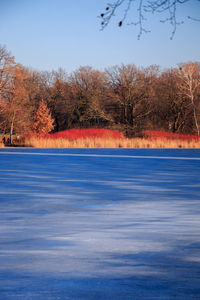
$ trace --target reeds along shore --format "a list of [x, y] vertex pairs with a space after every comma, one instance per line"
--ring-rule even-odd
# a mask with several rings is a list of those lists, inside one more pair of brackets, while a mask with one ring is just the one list
[[33, 137], [29, 137], [24, 140], [24, 146], [28, 147], [45, 148], [200, 148], [200, 140], [191, 140], [171, 139], [159, 138], [161, 139], [138, 138], [134, 138], [130, 139], [126, 138], [122, 139], [104, 138], [83, 138], [73, 140], [61, 138], [53, 139], [49, 138]]

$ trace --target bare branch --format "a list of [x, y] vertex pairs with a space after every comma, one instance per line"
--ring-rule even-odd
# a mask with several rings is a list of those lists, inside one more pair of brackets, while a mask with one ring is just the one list
[[[177, 26], [184, 23], [184, 21], [177, 21], [177, 8], [192, 0], [118, 0], [111, 3], [108, 3], [104, 13], [101, 13], [100, 17], [102, 21], [101, 22], [101, 30], [104, 30], [109, 24], [111, 20], [122, 7], [123, 9], [123, 13], [122, 17], [118, 23], [119, 27], [123, 26], [128, 17], [129, 12], [133, 11], [135, 21], [127, 23], [127, 25], [134, 25], [139, 27], [138, 40], [143, 35], [141, 34], [151, 32], [144, 27], [144, 21], [147, 21], [146, 16], [148, 13], [157, 14], [163, 14], [167, 13], [169, 17], [166, 17], [162, 20], [161, 18], [160, 22], [163, 23], [169, 22], [172, 27], [172, 31], [170, 39], [173, 39], [177, 29]], [[194, 18], [191, 16], [187, 16], [188, 19], [195, 21], [200, 21], [198, 18]], [[134, 10], [132, 7], [133, 1], [135, 4]], [[195, 0], [199, 2], [199, 0]]]

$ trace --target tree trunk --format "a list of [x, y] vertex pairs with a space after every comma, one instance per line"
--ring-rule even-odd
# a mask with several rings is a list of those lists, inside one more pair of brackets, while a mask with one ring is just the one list
[[197, 117], [196, 110], [194, 102], [194, 98], [192, 94], [191, 96], [191, 100], [193, 108], [193, 113], [195, 124], [197, 131], [198, 137], [200, 134], [200, 133]]
[[193, 106], [193, 113], [196, 127], [198, 136], [200, 135], [200, 132], [198, 122], [196, 113], [196, 109], [194, 105]]
[[12, 143], [12, 138], [14, 125], [15, 115], [16, 114], [15, 111], [14, 112], [11, 124], [10, 133], [10, 146]]

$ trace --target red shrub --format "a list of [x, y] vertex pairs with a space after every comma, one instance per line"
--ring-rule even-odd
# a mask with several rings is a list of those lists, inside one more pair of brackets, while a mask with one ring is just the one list
[[83, 138], [107, 138], [123, 139], [124, 137], [124, 135], [120, 132], [116, 130], [102, 129], [72, 129], [68, 130], [62, 131], [55, 133], [50, 134], [46, 137], [54, 139], [61, 138], [72, 140]]

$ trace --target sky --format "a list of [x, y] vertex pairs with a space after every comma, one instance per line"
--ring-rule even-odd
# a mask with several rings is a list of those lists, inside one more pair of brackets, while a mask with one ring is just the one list
[[[91, 66], [96, 69], [101, 70], [115, 65], [128, 64], [134, 64], [138, 67], [146, 67], [153, 64], [160, 65], [162, 69], [176, 67], [178, 63], [193, 61], [200, 61], [200, 21], [192, 21], [187, 19], [188, 15], [198, 19], [200, 12], [200, 1], [195, 0], [191, 0], [186, 4], [180, 6], [180, 10], [177, 11], [177, 19], [186, 22], [178, 27], [173, 40], [169, 40], [173, 29], [169, 24], [160, 23], [161, 16], [159, 17], [148, 15], [145, 27], [152, 31], [147, 34], [143, 34], [139, 41], [137, 37], [139, 29], [135, 26], [123, 26], [119, 28], [117, 25], [123, 13], [122, 7], [112, 20], [108, 27], [101, 31], [101, 21], [98, 17], [104, 10], [107, 5], [108, 0], [0, 0], [0, 44], [5, 45], [7, 49], [15, 58], [16, 62], [20, 63], [35, 70], [44, 71], [56, 70], [62, 68], [68, 73], [75, 71], [81, 66]], [[133, 10], [129, 12], [129, 19], [136, 18], [136, 14]]]

